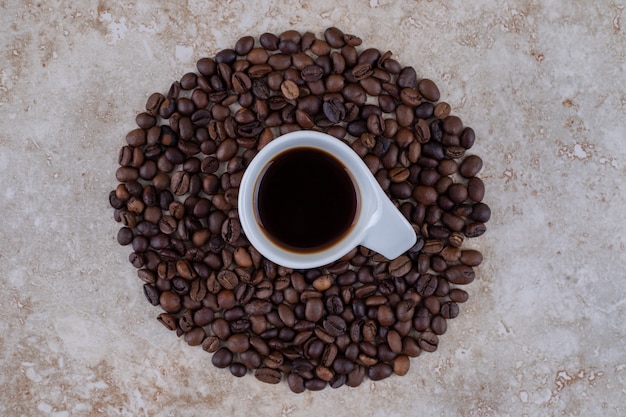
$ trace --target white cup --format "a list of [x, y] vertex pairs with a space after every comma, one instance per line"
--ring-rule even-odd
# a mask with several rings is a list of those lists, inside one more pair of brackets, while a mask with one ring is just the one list
[[[332, 136], [316, 131], [303, 130], [286, 134], [275, 139], [265, 146], [255, 157], [245, 171], [239, 189], [238, 206], [239, 218], [245, 234], [252, 245], [264, 256], [277, 264], [294, 269], [305, 269], [318, 267], [329, 264], [345, 255], [358, 245], [362, 245], [379, 253], [389, 259], [394, 259], [412, 247], [417, 239], [414, 229], [388, 198], [364, 162], [348, 145]], [[343, 237], [333, 244], [318, 251], [301, 253], [281, 247], [268, 239], [257, 217], [256, 200], [261, 177], [269, 163], [282, 153], [295, 148], [315, 148], [330, 154], [342, 163], [350, 174], [356, 185], [359, 203], [354, 225]]]

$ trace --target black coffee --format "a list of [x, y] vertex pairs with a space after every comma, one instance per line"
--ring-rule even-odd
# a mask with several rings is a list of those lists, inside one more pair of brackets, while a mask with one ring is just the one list
[[315, 252], [331, 245], [341, 239], [354, 223], [357, 212], [358, 201], [355, 184], [344, 166], [330, 154], [315, 148], [302, 147], [282, 152], [269, 163], [260, 181], [256, 198], [257, 205], [256, 210], [259, 222], [270, 239], [280, 246], [298, 252]]

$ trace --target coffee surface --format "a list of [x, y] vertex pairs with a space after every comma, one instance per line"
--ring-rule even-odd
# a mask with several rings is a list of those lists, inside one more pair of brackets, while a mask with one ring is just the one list
[[349, 230], [354, 223], [357, 214], [358, 202], [355, 185], [345, 167], [333, 156], [322, 150], [306, 147], [299, 147], [280, 154], [270, 162], [260, 180], [256, 199], [258, 220], [271, 240], [284, 248], [298, 252], [311, 252], [323, 250], [340, 240]]

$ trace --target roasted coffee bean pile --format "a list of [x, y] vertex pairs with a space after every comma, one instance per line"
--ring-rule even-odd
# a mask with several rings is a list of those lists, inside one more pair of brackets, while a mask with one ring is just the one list
[[[460, 304], [468, 300], [468, 293], [457, 286], [471, 283], [483, 256], [477, 250], [461, 249], [465, 239], [483, 235], [491, 211], [484, 202], [484, 182], [476, 176], [482, 167], [481, 157], [465, 154], [475, 142], [475, 132], [454, 115], [433, 81], [418, 76], [414, 67], [401, 65], [390, 52], [361, 48], [361, 39], [333, 27], [324, 31], [322, 38], [292, 30], [239, 39], [233, 49], [223, 49], [212, 58], [199, 59], [196, 72], [189, 72], [173, 83], [167, 94], [155, 93], [148, 98], [145, 111], [136, 116], [137, 128], [129, 132], [119, 154], [118, 187], [108, 195], [115, 219], [123, 224], [117, 236], [118, 243], [131, 246], [130, 262], [137, 268], [147, 301], [163, 310], [157, 320], [190, 344], [212, 353], [211, 362], [239, 377], [251, 373], [262, 382], [277, 383], [285, 378], [292, 392], [360, 385], [366, 376], [375, 380], [408, 373], [411, 357], [436, 350], [449, 320], [458, 316]], [[293, 270], [270, 262], [251, 246], [242, 231], [237, 212], [238, 189], [244, 170], [258, 151], [277, 136], [299, 129], [321, 130], [348, 143], [361, 156], [382, 187], [414, 227], [418, 237], [416, 245], [397, 259], [389, 260], [360, 246], [333, 264], [310, 270]]]

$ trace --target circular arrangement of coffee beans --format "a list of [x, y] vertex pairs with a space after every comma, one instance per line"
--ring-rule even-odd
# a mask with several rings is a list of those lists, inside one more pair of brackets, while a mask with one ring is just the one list
[[[258, 39], [244, 35], [233, 48], [221, 50], [212, 58], [199, 59], [196, 72], [189, 72], [173, 83], [167, 94], [155, 93], [148, 98], [145, 111], [136, 116], [137, 128], [129, 132], [119, 153], [118, 186], [109, 196], [115, 219], [123, 224], [117, 236], [118, 244], [131, 246], [130, 262], [136, 267], [147, 301], [163, 310], [157, 320], [190, 344], [212, 353], [211, 362], [238, 377], [251, 373], [260, 381], [275, 384], [285, 379], [293, 392], [360, 385], [365, 378], [376, 380], [408, 373], [412, 357], [435, 351], [450, 319], [456, 318], [469, 293], [458, 287], [472, 282], [483, 257], [479, 251], [461, 248], [465, 239], [483, 235], [491, 213], [483, 199], [486, 187], [477, 175], [482, 167], [481, 157], [465, 154], [475, 142], [475, 132], [454, 115], [433, 81], [418, 76], [414, 67], [401, 65], [389, 52], [362, 48], [360, 39], [331, 26], [319, 37], [289, 29], [279, 35], [264, 33]], [[237, 210], [238, 187], [247, 165], [261, 148], [279, 135], [300, 129], [321, 130], [347, 143], [366, 163], [381, 186], [414, 227], [418, 237], [417, 244], [397, 259], [389, 260], [361, 246], [329, 266], [307, 270], [293, 270], [270, 262], [251, 246], [241, 230]]]

